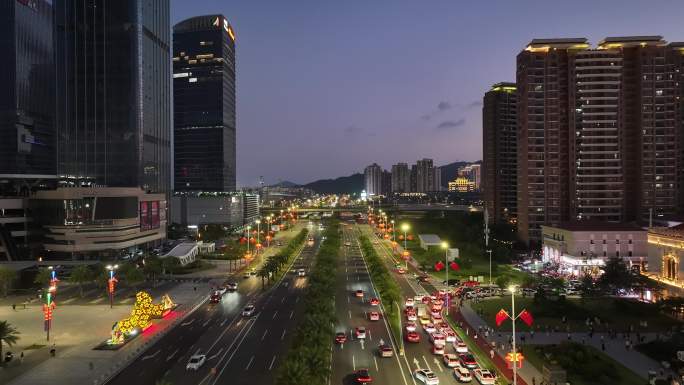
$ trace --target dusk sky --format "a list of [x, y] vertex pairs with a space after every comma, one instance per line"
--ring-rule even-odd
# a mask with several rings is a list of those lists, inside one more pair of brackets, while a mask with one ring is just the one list
[[238, 182], [239, 186], [256, 185], [261, 174], [269, 184], [283, 179], [301, 183], [358, 172], [374, 161], [386, 168], [399, 161], [413, 163], [417, 158], [430, 157], [439, 165], [459, 160], [479, 160], [482, 155], [481, 132], [481, 103], [484, 92], [495, 82], [515, 80], [515, 56], [532, 38], [587, 37], [593, 45], [606, 36], [661, 35], [668, 41], [684, 41], [684, 0], [574, 0], [570, 1], [534, 0], [336, 0], [172, 0], [172, 23], [197, 15], [223, 13], [235, 28], [237, 38]]

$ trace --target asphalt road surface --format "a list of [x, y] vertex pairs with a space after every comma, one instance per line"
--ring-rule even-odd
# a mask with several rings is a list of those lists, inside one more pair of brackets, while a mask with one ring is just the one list
[[[238, 290], [233, 293], [225, 293], [218, 304], [205, 303], [185, 320], [156, 343], [108, 383], [114, 385], [151, 384], [164, 376], [175, 385], [186, 384], [200, 385], [229, 384], [273, 384], [275, 371], [280, 360], [284, 355], [301, 313], [299, 302], [307, 282], [307, 276], [300, 277], [292, 271], [303, 267], [307, 272], [321, 241], [316, 233], [316, 227], [311, 227], [309, 233], [315, 237], [315, 245], [309, 246], [305, 245], [284, 276], [269, 290], [263, 292], [261, 279], [255, 276], [248, 278], [238, 276], [228, 280], [238, 282]], [[185, 370], [191, 356], [196, 354], [207, 355], [206, 363], [197, 371]], [[252, 317], [241, 317], [242, 309], [248, 304], [253, 304], [257, 307]]]

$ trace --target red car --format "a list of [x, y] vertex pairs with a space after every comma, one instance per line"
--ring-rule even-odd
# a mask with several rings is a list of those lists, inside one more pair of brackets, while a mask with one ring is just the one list
[[379, 299], [374, 297], [369, 300], [370, 305], [374, 306], [378, 306], [380, 304], [380, 300]]
[[372, 382], [372, 378], [369, 373], [368, 369], [360, 369], [355, 372], [354, 376], [357, 384], [368, 384]]
[[336, 334], [335, 338], [335, 342], [338, 344], [343, 344], [346, 342], [347, 338], [345, 333], [344, 332], [340, 332]]
[[429, 304], [431, 301], [431, 297], [429, 296], [424, 296], [422, 299], [422, 303], [427, 304]]
[[409, 342], [416, 343], [420, 342], [420, 336], [417, 332], [413, 331], [415, 332], [410, 332], [406, 333], [406, 340]]
[[461, 353], [460, 355], [459, 353], [459, 358], [461, 365], [469, 369], [474, 369], [478, 367], [478, 364], [476, 360], [472, 354], [465, 353]]

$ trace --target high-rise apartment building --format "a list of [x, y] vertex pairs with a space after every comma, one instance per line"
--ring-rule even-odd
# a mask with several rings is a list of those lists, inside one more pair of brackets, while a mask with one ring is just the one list
[[381, 176], [381, 191], [382, 195], [386, 196], [390, 196], [392, 193], [392, 175], [390, 171], [384, 170], [383, 169]]
[[374, 196], [382, 195], [382, 176], [383, 170], [378, 164], [374, 163], [368, 166], [364, 170], [364, 181], [365, 189], [367, 196]]
[[405, 163], [399, 163], [392, 166], [391, 173], [391, 191], [394, 193], [406, 193], [411, 192], [410, 183], [410, 173], [408, 165]]
[[433, 160], [425, 158], [417, 161], [416, 166], [416, 192], [426, 193], [434, 190], [434, 173]]
[[417, 166], [418, 165], [415, 164], [411, 165], [411, 167], [409, 176], [410, 188], [410, 192], [417, 192], [417, 174], [418, 174], [417, 170]]
[[684, 131], [682, 112], [682, 43], [667, 44], [660, 36], [637, 36], [633, 37], [608, 37], [592, 49], [585, 39], [564, 39], [534, 40], [518, 56], [517, 82], [518, 90], [519, 152], [518, 162], [519, 232], [524, 240], [540, 240], [539, 224], [555, 225], [568, 220], [598, 220], [614, 222], [647, 221], [651, 212], [657, 218], [670, 216], [682, 212], [682, 147]]
[[517, 96], [515, 83], [502, 83], [494, 84], [489, 91], [485, 93], [483, 105], [483, 155], [482, 172], [483, 176], [481, 188], [483, 192], [484, 202], [491, 220], [495, 222], [516, 218], [517, 208]]
[[56, 95], [57, 161], [58, 173], [69, 186], [104, 185], [114, 187], [141, 187], [146, 191], [165, 192], [169, 189], [171, 160], [171, 73], [169, 1], [132, 0], [122, 1], [93, 0], [86, 2], [74, 0], [55, 0], [53, 4], [55, 26], [54, 35]]
[[235, 60], [235, 33], [231, 26], [223, 15], [209, 15], [194, 17], [180, 22], [173, 27], [174, 140], [174, 191], [234, 191], [236, 187], [236, 83]]
[[2, 46], [3, 59], [0, 63], [0, 160], [0, 175], [24, 176], [55, 175], [54, 151], [55, 147], [54, 122], [54, 81], [52, 32], [52, 7], [50, 2], [43, 0], [31, 1], [3, 1], [0, 5], [0, 46]]
[[444, 189], [442, 185], [442, 171], [441, 167], [434, 167], [433, 170], [433, 184], [432, 191], [443, 191]]

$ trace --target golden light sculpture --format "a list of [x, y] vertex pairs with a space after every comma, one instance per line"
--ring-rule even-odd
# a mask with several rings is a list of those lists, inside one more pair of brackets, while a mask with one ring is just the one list
[[126, 337], [143, 330], [151, 324], [151, 319], [156, 318], [161, 318], [176, 306], [167, 294], [163, 296], [160, 304], [153, 304], [151, 294], [141, 291], [136, 294], [136, 301], [130, 316], [117, 322], [112, 329], [112, 337], [109, 343], [116, 344], [120, 344], [124, 342]]

